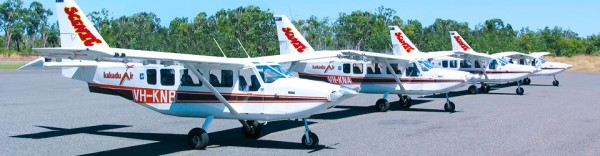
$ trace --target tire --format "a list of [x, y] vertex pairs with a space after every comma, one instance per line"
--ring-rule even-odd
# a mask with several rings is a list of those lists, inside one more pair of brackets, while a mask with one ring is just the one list
[[553, 81], [553, 86], [559, 86], [559, 82], [560, 81], [557, 80]]
[[448, 103], [444, 105], [444, 110], [447, 112], [455, 112], [455, 105], [454, 103], [450, 101], [448, 105]]
[[261, 124], [257, 121], [251, 120], [246, 121], [246, 123], [251, 127], [242, 127], [242, 131], [245, 138], [256, 139], [261, 137], [261, 134], [262, 124]]
[[530, 85], [532, 81], [531, 80], [530, 78], [526, 78], [527, 82], [526, 81], [526, 85]]
[[477, 94], [477, 87], [473, 85], [471, 85], [468, 89], [468, 93], [473, 95]]
[[518, 87], [516, 91], [517, 95], [523, 95], [524, 93], [524, 89], [521, 87], [519, 87], [519, 89]]
[[380, 99], [376, 101], [375, 107], [376, 111], [381, 112], [385, 112], [389, 110], [389, 104], [387, 100], [385, 99]]
[[489, 93], [491, 89], [491, 88], [487, 83], [485, 86], [485, 87], [484, 91], [483, 89], [484, 93]]
[[404, 94], [403, 99], [400, 103], [401, 108], [407, 109], [411, 107], [412, 105], [412, 98], [409, 96], [405, 95]]
[[309, 149], [313, 149], [317, 148], [318, 144], [319, 144], [319, 140], [317, 135], [314, 133], [309, 131], [309, 134], [310, 142], [307, 142], [306, 139], [306, 135], [303, 135], [302, 139], [302, 143], [303, 147]]
[[193, 129], [189, 131], [187, 138], [188, 145], [193, 149], [201, 150], [205, 149], [208, 145], [209, 141], [209, 137], [207, 132], [201, 128], [193, 128]]

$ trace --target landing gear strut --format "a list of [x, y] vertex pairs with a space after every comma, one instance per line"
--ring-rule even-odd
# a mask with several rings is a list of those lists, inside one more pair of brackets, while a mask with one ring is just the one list
[[557, 80], [555, 74], [554, 77], [553, 86], [559, 86], [559, 81]]
[[206, 131], [210, 125], [214, 117], [213, 115], [207, 117], [202, 127], [203, 128], [194, 128], [188, 132], [187, 139], [188, 145], [193, 149], [204, 149], [208, 146], [209, 142], [209, 137], [207, 132]]
[[444, 106], [444, 110], [448, 112], [455, 112], [455, 104], [449, 100], [449, 98], [448, 93], [445, 93], [446, 97], [446, 101], [447, 100], [445, 105]]
[[525, 94], [524, 93], [524, 90], [521, 86], [521, 85], [520, 81], [517, 81], [518, 88], [516, 90], [516, 94], [521, 95]]
[[303, 122], [305, 123], [305, 133], [302, 138], [302, 144], [305, 148], [312, 149], [316, 148], [318, 145], [319, 141], [318, 137], [315, 133], [311, 132], [309, 128], [307, 119], [305, 118], [303, 118]]
[[383, 98], [382, 98], [378, 100], [377, 101], [375, 105], [375, 107], [376, 111], [381, 112], [385, 112], [389, 110], [389, 103], [387, 99], [389, 94], [389, 92], [385, 92]]
[[412, 99], [411, 97], [406, 95], [398, 94], [399, 100], [399, 101], [401, 108], [407, 109], [411, 107], [412, 105]]

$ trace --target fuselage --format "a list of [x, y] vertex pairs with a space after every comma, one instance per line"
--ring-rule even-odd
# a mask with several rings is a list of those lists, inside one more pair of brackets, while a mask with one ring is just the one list
[[533, 76], [553, 76], [566, 70], [572, 68], [572, 65], [566, 64], [565, 63], [553, 62], [548, 61], [541, 57], [539, 57], [535, 59], [517, 59], [515, 63], [515, 61], [513, 61], [514, 64], [527, 65], [539, 68], [542, 69], [539, 71], [534, 73]]
[[[475, 75], [474, 81], [478, 82], [499, 83], [514, 81], [517, 81], [530, 76], [535, 72], [540, 70], [534, 67], [522, 65], [510, 64], [503, 60], [497, 59], [493, 59], [489, 61], [484, 61], [482, 65], [479, 61], [473, 60], [466, 60], [458, 58], [450, 57], [439, 57], [430, 61], [435, 67], [439, 68], [469, 72]], [[483, 69], [485, 69], [485, 75]]]
[[470, 78], [470, 74], [465, 72], [455, 71], [440, 69], [422, 69], [418, 62], [413, 62], [406, 64], [390, 63], [397, 76], [405, 89], [401, 88], [391, 72], [393, 70], [386, 70], [388, 66], [380, 63], [373, 63], [370, 61], [360, 61], [342, 58], [329, 58], [325, 59], [313, 60], [300, 62], [292, 71], [297, 71], [300, 78], [327, 82], [333, 84], [343, 85], [347, 87], [355, 89], [362, 93], [371, 93], [380, 94], [384, 93], [401, 94], [415, 94], [420, 95], [440, 93], [445, 93], [465, 85]]
[[[229, 103], [241, 116], [235, 117], [230, 111], [200, 79], [182, 65], [166, 65], [133, 63], [119, 63], [101, 62], [95, 67], [78, 67], [63, 69], [63, 75], [69, 77], [87, 82], [91, 92], [120, 96], [158, 112], [169, 115], [187, 117], [205, 117], [212, 115], [216, 118], [268, 121], [295, 118], [302, 118], [334, 106], [341, 101], [340, 86], [319, 82], [290, 77], [278, 77], [267, 71], [263, 71], [259, 68], [229, 69], [221, 67], [212, 67], [208, 65], [196, 67], [203, 76]], [[270, 65], [255, 65], [258, 67]]]

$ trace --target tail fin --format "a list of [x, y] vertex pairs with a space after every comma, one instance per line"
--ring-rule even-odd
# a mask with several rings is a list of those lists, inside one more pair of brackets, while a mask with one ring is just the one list
[[274, 17], [276, 24], [277, 28], [277, 32], [280, 50], [281, 55], [286, 54], [303, 53], [307, 52], [311, 52], [315, 51], [302, 35], [295, 27], [289, 19], [284, 15], [275, 15]]
[[412, 52], [418, 53], [420, 52], [408, 37], [403, 32], [398, 26], [389, 26], [390, 34], [392, 42], [392, 47], [394, 55], [398, 55], [403, 56], [401, 55], [406, 55]]
[[460, 35], [458, 32], [454, 31], [450, 31], [452, 46], [452, 50], [455, 51], [461, 51], [465, 52], [470, 51], [468, 52], [473, 52], [473, 50], [468, 44]]
[[86, 16], [86, 15], [75, 2], [74, 0], [56, 0], [57, 12], [60, 30], [61, 48], [84, 47], [93, 47], [108, 48], [108, 44], [106, 42], [102, 37], [97, 30]]

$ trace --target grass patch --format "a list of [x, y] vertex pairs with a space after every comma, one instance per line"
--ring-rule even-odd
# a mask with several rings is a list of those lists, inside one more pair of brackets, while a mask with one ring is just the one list
[[567, 72], [600, 72], [600, 56], [599, 56], [578, 55], [580, 56], [566, 57], [553, 57], [549, 56], [545, 57], [548, 61], [565, 63], [573, 65], [572, 69], [567, 70]]
[[0, 70], [11, 70], [9, 71], [15, 70], [24, 65], [26, 64], [24, 63], [0, 63]]

